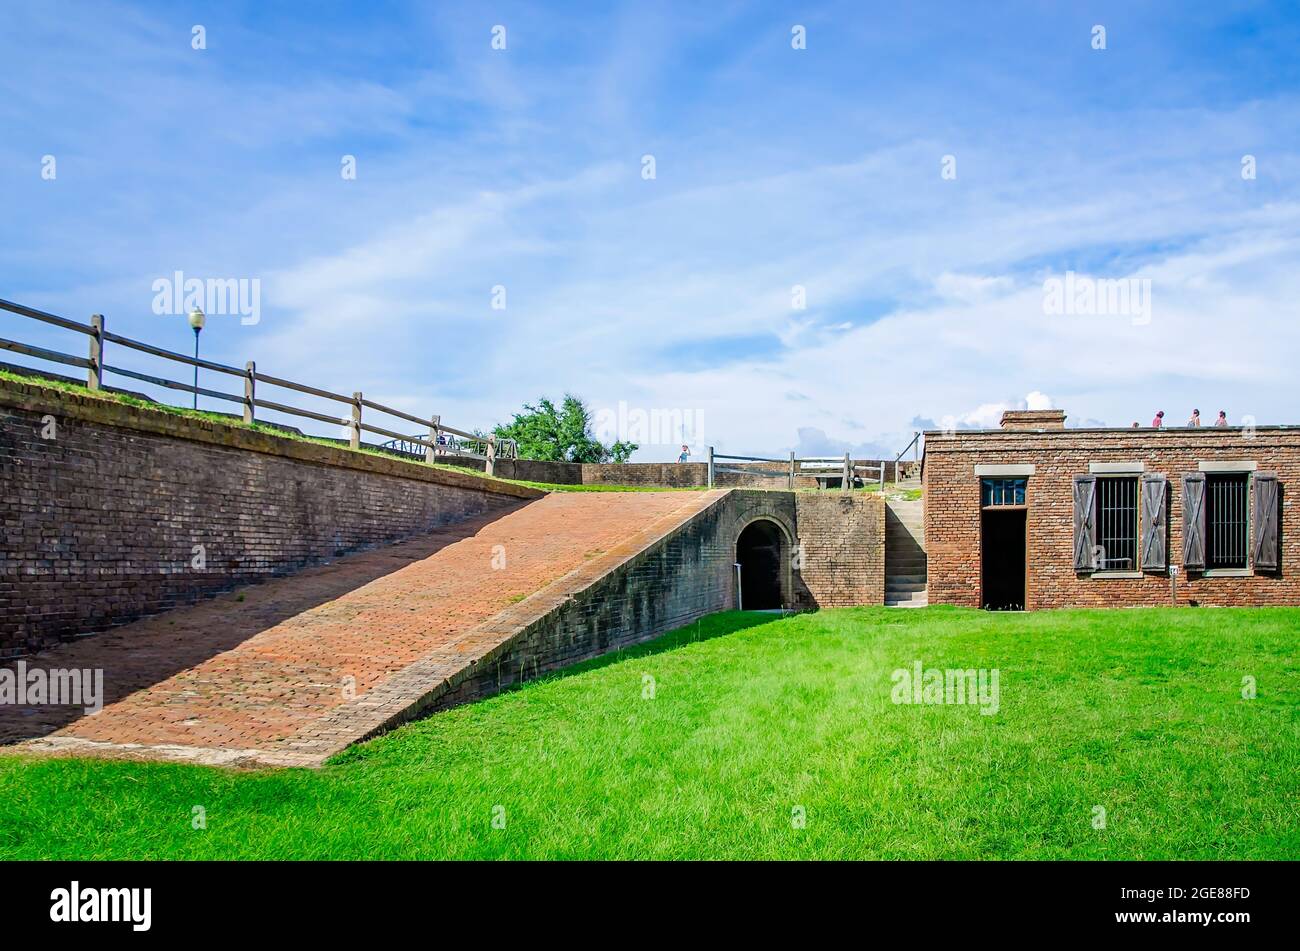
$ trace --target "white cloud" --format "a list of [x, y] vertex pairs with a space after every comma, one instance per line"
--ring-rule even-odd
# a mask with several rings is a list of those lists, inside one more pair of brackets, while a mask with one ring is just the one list
[[[675, 81], [684, 45], [712, 38], [704, 14], [679, 27], [629, 12], [614, 22], [521, 14], [509, 56], [489, 58], [480, 17], [440, 8], [419, 25], [431, 48], [427, 61], [374, 71], [384, 79], [345, 81], [327, 62], [352, 41], [364, 56], [386, 57], [389, 37], [370, 26], [316, 53], [324, 26], [293, 35], [289, 59], [256, 69], [257, 35], [214, 31], [212, 43], [245, 42], [249, 76], [194, 57], [167, 22], [86, 11], [83, 31], [25, 23], [11, 35], [65, 38], [39, 66], [62, 81], [40, 83], [14, 43], [0, 85], [0, 117], [25, 125], [0, 144], [0, 159], [28, 162], [14, 150], [76, 129], [58, 189], [15, 185], [13, 218], [31, 223], [6, 252], [13, 274], [45, 273], [35, 302], [76, 315], [102, 309], [115, 330], [158, 341], [158, 324], [145, 319], [150, 275], [172, 271], [264, 276], [263, 323], [238, 336], [204, 333], [211, 355], [344, 392], [357, 390], [467, 428], [503, 420], [524, 401], [573, 390], [595, 405], [698, 410], [717, 447], [768, 453], [803, 445], [903, 446], [917, 417], [995, 426], [1003, 408], [1057, 404], [1074, 418], [1120, 422], [1199, 404], [1276, 422], [1294, 416], [1300, 210], [1294, 198], [1296, 100], [1288, 95], [1223, 109], [996, 112], [996, 123], [935, 124], [935, 110], [832, 82], [814, 91], [770, 72], [764, 42], [730, 33], [709, 55], [722, 61], [684, 95]], [[1152, 321], [1044, 315], [1042, 277], [1069, 268], [1097, 277], [1152, 280]], [[595, 63], [538, 60], [546, 40], [594, 43]], [[1232, 153], [1241, 142], [1268, 158], [1260, 182], [1241, 183]], [[909, 72], [906, 86], [956, 116], [951, 82], [928, 89]], [[357, 182], [338, 180], [338, 153], [360, 151]], [[936, 157], [957, 148], [961, 178], [941, 182]], [[659, 156], [659, 179], [642, 182], [637, 160], [647, 150]], [[807, 287], [808, 310], [791, 311], [791, 285]], [[495, 284], [508, 290], [505, 312], [487, 306]], [[1002, 87], [1030, 94], [1015, 74], [997, 75]], [[673, 358], [696, 347], [706, 360]]]
[[945, 299], [962, 302], [985, 300], [993, 296], [1007, 293], [1014, 285], [1012, 278], [950, 273], [945, 271], [935, 281], [935, 288], [938, 294]]

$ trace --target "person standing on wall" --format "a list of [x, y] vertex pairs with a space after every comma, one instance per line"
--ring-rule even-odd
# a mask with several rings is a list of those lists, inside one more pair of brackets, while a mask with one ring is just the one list
[[1194, 409], [1192, 415], [1187, 424], [1190, 427], [1201, 427], [1201, 422], [1199, 409]]
[[688, 445], [683, 444], [677, 462], [683, 464], [689, 462], [690, 451]]
[[1153, 428], [1161, 428], [1164, 415], [1163, 410], [1159, 410], [1156, 414], [1151, 424]]
[[1215, 427], [1227, 427], [1228, 423], [1226, 417], [1226, 411], [1220, 410], [1217, 418], [1215, 422]]

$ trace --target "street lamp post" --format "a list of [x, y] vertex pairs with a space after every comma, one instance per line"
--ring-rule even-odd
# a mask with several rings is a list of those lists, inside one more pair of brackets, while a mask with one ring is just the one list
[[195, 337], [194, 394], [193, 406], [197, 411], [198, 381], [199, 335], [205, 324], [205, 315], [197, 305], [191, 312], [188, 317], [189, 326], [193, 329]]

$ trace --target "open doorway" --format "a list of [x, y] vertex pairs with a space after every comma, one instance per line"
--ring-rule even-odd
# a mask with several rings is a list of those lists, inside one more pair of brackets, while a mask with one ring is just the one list
[[992, 509], [983, 510], [981, 521], [981, 552], [982, 568], [981, 607], [988, 610], [1024, 610], [1026, 605], [1026, 540], [1027, 512], [1024, 508]]
[[750, 524], [743, 529], [736, 543], [736, 561], [740, 566], [741, 604], [745, 610], [770, 610], [782, 608], [782, 531], [774, 522], [762, 519]]

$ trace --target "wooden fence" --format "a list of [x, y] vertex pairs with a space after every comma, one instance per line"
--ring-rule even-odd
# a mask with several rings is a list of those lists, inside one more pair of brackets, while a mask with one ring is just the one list
[[[885, 466], [883, 462], [878, 466], [856, 464], [846, 452], [843, 457], [798, 457], [792, 451], [786, 459], [767, 458], [753, 456], [718, 454], [711, 445], [707, 451], [707, 483], [710, 488], [715, 486], [715, 473], [726, 473], [787, 479], [788, 488], [793, 490], [798, 476], [812, 476], [819, 479], [840, 478], [842, 491], [850, 491], [859, 473], [872, 473], [872, 481], [878, 481], [883, 491], [885, 476]], [[765, 463], [781, 465], [782, 469], [760, 469], [716, 464], [718, 460]]]
[[[88, 390], [101, 390], [106, 372], [173, 390], [242, 405], [243, 422], [253, 424], [259, 408], [348, 428], [350, 448], [360, 449], [362, 431], [388, 437], [392, 441], [381, 448], [401, 444], [398, 455], [415, 456], [414, 446], [423, 448], [425, 462], [433, 463], [440, 456], [453, 455], [485, 460], [487, 474], [493, 474], [495, 458], [514, 458], [517, 453], [514, 442], [468, 432], [445, 425], [437, 414], [424, 419], [365, 398], [361, 392], [354, 392], [351, 397], [261, 372], [251, 360], [242, 369], [162, 349], [106, 330], [103, 315], [94, 314], [88, 325], [1, 299], [0, 310], [88, 336], [88, 356], [81, 357], [0, 337], [0, 349], [42, 360], [85, 369]], [[107, 343], [117, 345], [195, 368], [195, 384], [183, 383], [108, 364], [105, 356]], [[348, 409], [347, 416], [334, 416], [260, 397], [259, 388], [269, 387], [281, 388], [344, 404]], [[198, 386], [198, 369], [242, 379], [242, 394], [233, 394]], [[426, 431], [416, 436], [375, 425], [362, 415], [367, 410], [418, 425]]]

